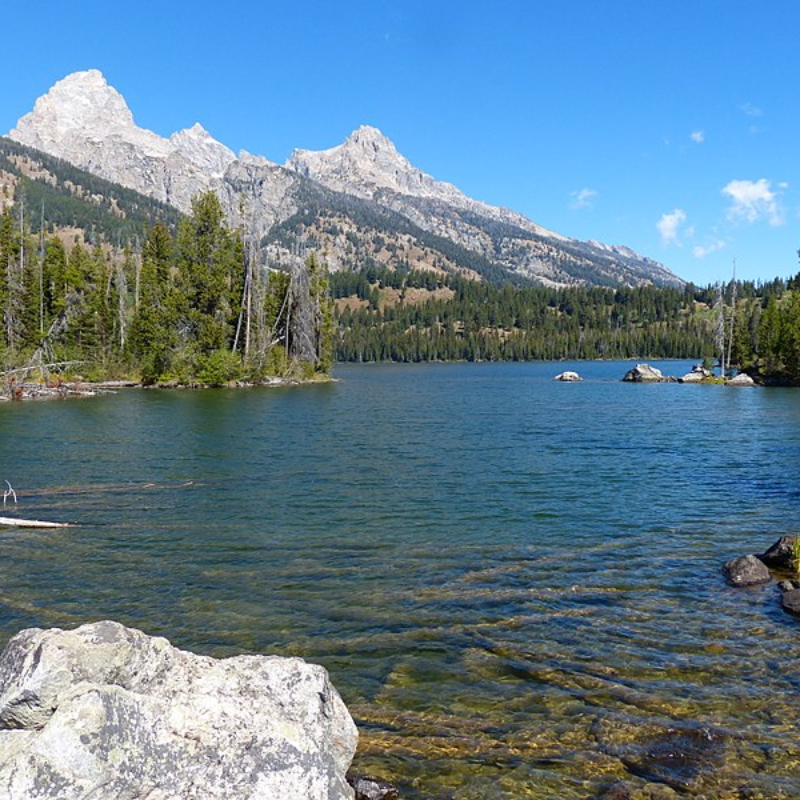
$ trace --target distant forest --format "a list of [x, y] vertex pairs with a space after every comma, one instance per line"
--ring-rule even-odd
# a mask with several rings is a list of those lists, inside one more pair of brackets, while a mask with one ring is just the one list
[[331, 276], [331, 288], [337, 309], [336, 359], [353, 362], [390, 361], [398, 362], [664, 358], [720, 360], [724, 332], [726, 363], [766, 381], [800, 383], [800, 276], [788, 282], [779, 279], [763, 284], [740, 282], [704, 289], [688, 284], [682, 288], [639, 287], [635, 288], [563, 288], [499, 286], [431, 272], [407, 272], [374, 268], [354, 273], [340, 272]]

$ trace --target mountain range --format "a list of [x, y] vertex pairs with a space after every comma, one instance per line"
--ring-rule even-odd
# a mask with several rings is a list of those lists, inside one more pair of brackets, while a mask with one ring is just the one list
[[325, 151], [295, 150], [284, 166], [243, 151], [237, 155], [198, 124], [165, 138], [138, 126], [122, 95], [96, 69], [72, 74], [55, 84], [17, 124], [7, 137], [188, 214], [196, 194], [211, 190], [219, 196], [231, 225], [240, 227], [261, 246], [268, 263], [280, 266], [312, 247], [324, 253], [331, 270], [355, 269], [372, 265], [436, 270], [501, 283], [535, 283], [554, 286], [579, 285], [683, 285], [683, 281], [662, 265], [626, 247], [573, 239], [543, 228], [519, 213], [471, 199], [451, 184], [437, 180], [413, 166], [377, 128], [362, 125], [341, 144]]

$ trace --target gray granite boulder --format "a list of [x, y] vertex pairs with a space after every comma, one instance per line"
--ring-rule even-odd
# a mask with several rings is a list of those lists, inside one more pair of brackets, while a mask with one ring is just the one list
[[740, 373], [732, 378], [728, 379], [725, 383], [726, 386], [735, 387], [752, 387], [756, 385], [754, 380], [750, 376], [745, 373]]
[[684, 383], [699, 383], [714, 376], [713, 372], [705, 367], [701, 364], [695, 364], [690, 372], [678, 379], [679, 382]]
[[357, 732], [350, 716], [324, 669], [292, 657], [242, 656], [219, 660], [178, 650], [165, 639], [152, 637], [107, 620], [70, 631], [27, 629], [11, 639], [0, 659], [0, 797], [77, 799], [145, 798], [155, 800], [234, 798], [333, 800], [355, 796], [344, 778], [356, 746]]
[[626, 382], [665, 382], [673, 379], [664, 376], [660, 370], [645, 363], [640, 363], [628, 371], [625, 375], [622, 380]]
[[734, 586], [748, 586], [771, 582], [771, 573], [765, 564], [756, 555], [746, 555], [731, 559], [723, 565], [723, 571], [729, 583]]

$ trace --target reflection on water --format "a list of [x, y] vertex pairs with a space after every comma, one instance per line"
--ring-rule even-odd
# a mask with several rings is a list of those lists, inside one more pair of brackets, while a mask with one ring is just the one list
[[[800, 624], [780, 611], [775, 586], [736, 591], [724, 585], [719, 566], [732, 555], [766, 549], [779, 535], [794, 532], [800, 481], [800, 393], [789, 390], [736, 390], [719, 387], [621, 384], [626, 364], [578, 364], [584, 384], [552, 383], [565, 365], [464, 365], [340, 368], [340, 383], [289, 390], [129, 392], [93, 400], [0, 406], [0, 480], [8, 478], [20, 494], [19, 514], [78, 522], [68, 531], [0, 531], [0, 630], [7, 636], [29, 625], [68, 627], [107, 616], [167, 637], [180, 646], [221, 656], [248, 651], [300, 655], [326, 665], [359, 725], [361, 737], [355, 768], [399, 782], [405, 798], [591, 798], [625, 780], [632, 797], [800, 797], [800, 746], [796, 734]], [[681, 375], [686, 365], [666, 365], [665, 371]]]

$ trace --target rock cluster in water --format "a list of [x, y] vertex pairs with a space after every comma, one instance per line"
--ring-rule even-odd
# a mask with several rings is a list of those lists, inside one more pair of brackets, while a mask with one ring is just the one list
[[220, 660], [181, 651], [162, 638], [152, 637], [109, 620], [83, 626], [73, 631], [28, 629], [13, 637], [0, 658], [0, 797], [39, 798], [145, 798], [152, 800], [235, 798], [330, 800], [356, 796], [344, 777], [356, 747], [358, 731], [324, 668], [297, 659], [272, 656], [241, 656]]
[[[685, 383], [700, 383], [708, 381], [714, 377], [712, 372], [700, 364], [694, 366], [690, 372], [679, 378], [664, 375], [660, 370], [646, 363], [640, 363], [629, 370], [622, 379], [625, 382], [648, 383], [668, 383], [672, 382]], [[724, 379], [724, 385], [735, 387], [750, 387], [756, 385], [755, 381], [748, 375], [743, 372], [734, 377]]]
[[[735, 557], [723, 564], [723, 572], [727, 580], [732, 586], [741, 587], [765, 584], [772, 581], [772, 570], [785, 574], [798, 574], [800, 567], [797, 557], [799, 536], [783, 536], [761, 555], [753, 554]], [[785, 579], [778, 582], [777, 586], [781, 592], [781, 605], [785, 611], [800, 616], [800, 580], [791, 580]]]

